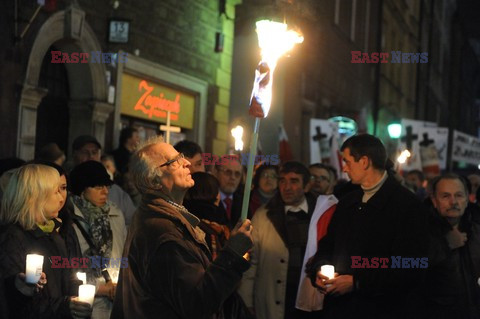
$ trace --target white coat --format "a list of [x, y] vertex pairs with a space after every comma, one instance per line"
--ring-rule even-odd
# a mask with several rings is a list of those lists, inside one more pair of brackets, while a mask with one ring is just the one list
[[248, 308], [255, 308], [255, 312], [258, 319], [271, 319], [284, 318], [285, 305], [286, 283], [288, 268], [289, 251], [282, 239], [267, 216], [267, 209], [263, 205], [256, 212], [252, 220], [253, 229], [252, 233], [254, 245], [250, 255], [251, 259], [251, 266], [249, 270], [244, 273], [239, 292]]

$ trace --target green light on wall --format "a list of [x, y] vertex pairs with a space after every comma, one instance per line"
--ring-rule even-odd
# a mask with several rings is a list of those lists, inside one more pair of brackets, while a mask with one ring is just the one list
[[399, 123], [390, 123], [387, 128], [390, 138], [394, 139], [398, 139], [401, 135], [402, 131], [402, 125]]

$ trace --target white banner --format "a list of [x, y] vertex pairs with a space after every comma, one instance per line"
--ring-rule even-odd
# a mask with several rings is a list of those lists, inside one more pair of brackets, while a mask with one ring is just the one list
[[[429, 149], [428, 154], [429, 152], [430, 156], [422, 156], [422, 166], [425, 167], [432, 164], [427, 162], [429, 157], [431, 159], [433, 155], [431, 150], [436, 151], [438, 159], [438, 163], [441, 170], [446, 169], [447, 163], [447, 157], [448, 135], [448, 128], [444, 127], [424, 127], [419, 129], [419, 142], [420, 148], [424, 150]], [[425, 154], [425, 152], [422, 153]]]
[[418, 143], [419, 135], [419, 130], [424, 127], [423, 121], [419, 121], [404, 119], [403, 118], [401, 122], [402, 126], [402, 135], [399, 141], [398, 147], [400, 152], [404, 150], [408, 149], [411, 155], [403, 165], [402, 163], [402, 171], [418, 170], [422, 170], [419, 145]]
[[338, 124], [330, 122], [331, 121], [320, 119], [310, 119], [310, 164], [326, 162], [330, 162], [330, 157], [332, 137], [338, 138]]
[[[402, 163], [402, 171], [408, 171], [416, 169], [422, 171], [422, 166], [420, 148], [420, 143], [422, 140], [425, 133], [434, 135], [430, 129], [436, 128], [436, 123], [432, 122], [421, 121], [406, 119], [402, 119], [401, 123], [402, 125], [402, 135], [399, 141], [398, 148], [400, 152], [407, 149], [410, 151], [411, 155], [403, 165]], [[446, 156], [443, 157], [446, 159]], [[446, 147], [445, 150], [446, 153]]]
[[452, 159], [453, 161], [457, 161], [464, 162], [470, 164], [476, 165], [480, 164], [480, 140], [476, 137], [460, 132], [455, 130], [453, 138]]

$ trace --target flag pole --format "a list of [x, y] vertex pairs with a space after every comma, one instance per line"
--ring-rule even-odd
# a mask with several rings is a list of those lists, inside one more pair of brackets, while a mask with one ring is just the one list
[[250, 145], [250, 150], [248, 158], [246, 182], [244, 190], [241, 215], [241, 220], [246, 220], [248, 213], [249, 203], [251, 188], [253, 172], [253, 168], [255, 163], [255, 158], [257, 149], [258, 135], [259, 128], [260, 122], [260, 118], [257, 117], [255, 120], [255, 124], [253, 133]]

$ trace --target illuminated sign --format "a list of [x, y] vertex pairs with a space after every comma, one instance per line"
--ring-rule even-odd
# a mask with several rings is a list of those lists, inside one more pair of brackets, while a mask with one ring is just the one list
[[125, 73], [123, 73], [122, 78], [121, 105], [121, 113], [130, 116], [160, 123], [166, 123], [167, 111], [171, 111], [171, 125], [178, 126], [183, 128], [192, 129], [193, 125], [195, 106], [195, 96], [186, 92], [173, 89], [166, 86]]
[[348, 137], [356, 134], [357, 130], [357, 125], [355, 121], [354, 120], [347, 117], [340, 116], [336, 116], [329, 119], [327, 120], [333, 123], [337, 123], [338, 125], [338, 131], [341, 135], [345, 135]]

